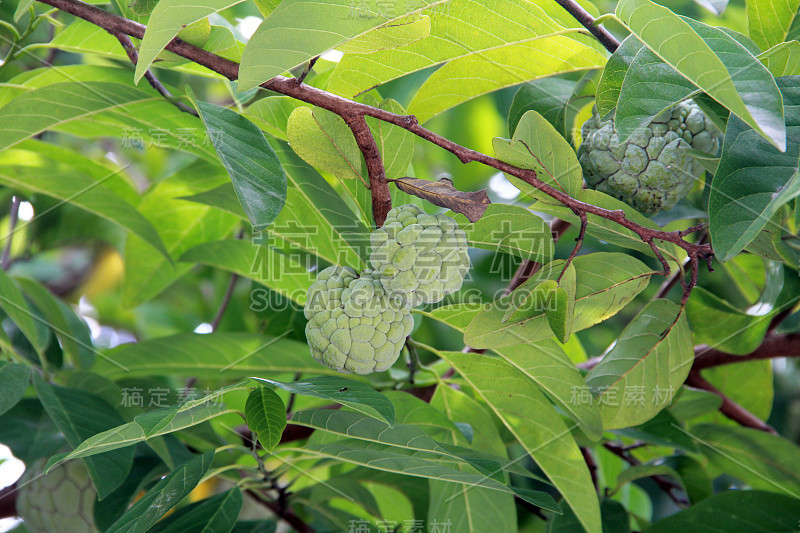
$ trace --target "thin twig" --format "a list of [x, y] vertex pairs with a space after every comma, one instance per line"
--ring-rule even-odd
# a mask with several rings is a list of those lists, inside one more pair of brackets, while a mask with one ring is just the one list
[[776, 430], [740, 405], [729, 398], [723, 393], [700, 375], [699, 371], [691, 370], [686, 381], [686, 385], [713, 393], [722, 399], [722, 404], [719, 409], [723, 415], [745, 427], [756, 429], [777, 435]]
[[[678, 484], [660, 475], [650, 476], [659, 487], [674, 503], [680, 507], [688, 506], [690, 502], [673, 494], [672, 490], [682, 488]], [[642, 463], [625, 451], [624, 447], [607, 441], [603, 446], [612, 453], [625, 461], [632, 466], [637, 466]]]
[[587, 227], [588, 221], [585, 213], [576, 213], [580, 218], [581, 225], [578, 237], [576, 239], [576, 244], [565, 262], [562, 270], [558, 277], [557, 282], [560, 283], [563, 276], [571, 263], [577, 255], [583, 243]]
[[18, 220], [19, 210], [21, 202], [19, 197], [13, 195], [9, 212], [9, 228], [7, 234], [7, 239], [0, 258], [0, 267], [4, 271], [6, 271], [10, 265], [10, 255], [13, 238]]
[[594, 17], [579, 4], [574, 0], [555, 0], [560, 5], [592, 34], [611, 53], [615, 52], [621, 43], [609, 32], [604, 27], [597, 25]]
[[590, 451], [587, 447], [580, 447], [580, 450], [590, 473], [592, 481], [596, 491], [599, 491], [599, 486], [597, 474], [598, 467], [596, 462]]
[[237, 282], [240, 276], [237, 273], [232, 274], [224, 295], [216, 314], [211, 323], [212, 332], [216, 331], [229, 305]]
[[767, 335], [761, 345], [748, 355], [732, 355], [719, 350], [709, 348], [705, 346], [699, 346], [695, 348], [695, 360], [692, 367], [692, 371], [699, 371], [708, 368], [730, 364], [783, 357], [800, 357], [800, 334], [777, 335], [773, 334]]
[[314, 65], [321, 56], [316, 56], [311, 59], [305, 66], [303, 71], [300, 76], [296, 78], [295, 83], [298, 85], [302, 84], [308, 75], [311, 71]]
[[[190, 114], [194, 116], [199, 116], [196, 110], [176, 99], [171, 93], [155, 76], [149, 68], [145, 73], [145, 77], [152, 87], [163, 96], [168, 101], [182, 111]], [[121, 44], [133, 65], [137, 65], [138, 61], [138, 52], [130, 39], [125, 33], [113, 33]]]

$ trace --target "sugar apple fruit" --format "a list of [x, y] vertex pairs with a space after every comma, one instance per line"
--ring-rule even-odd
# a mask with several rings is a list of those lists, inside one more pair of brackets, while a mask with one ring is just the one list
[[687, 101], [679, 104], [655, 117], [647, 127], [641, 128], [630, 136], [626, 142], [620, 142], [613, 120], [602, 120], [595, 110], [592, 117], [582, 125], [582, 142], [577, 153], [588, 186], [622, 200], [644, 214], [670, 209], [692, 189], [694, 182], [703, 172], [703, 166], [687, 152], [690, 148], [716, 155], [722, 141], [722, 133], [701, 111], [693, 101]]
[[388, 369], [398, 359], [407, 336], [411, 333], [413, 322], [407, 302], [400, 298], [389, 296], [372, 270], [365, 270], [359, 275], [351, 267], [328, 267], [319, 273], [315, 282], [310, 286], [304, 312], [307, 319], [306, 334], [313, 358], [324, 365], [343, 373], [367, 374]]
[[98, 533], [94, 520], [94, 505], [97, 498], [96, 492], [82, 461], [73, 460], [55, 468], [46, 475], [42, 475], [44, 461], [37, 462], [27, 469], [20, 483], [22, 487], [19, 491], [16, 504], [18, 514], [23, 519], [26, 530], [32, 533]]
[[383, 226], [371, 234], [370, 242], [372, 249], [370, 260], [372, 268], [379, 276], [385, 290], [391, 295], [397, 295], [407, 300], [411, 306], [441, 301], [446, 295], [458, 291], [469, 268], [466, 235], [458, 226], [454, 219], [444, 214], [434, 215], [425, 214], [419, 207], [412, 205], [403, 205], [390, 210]]

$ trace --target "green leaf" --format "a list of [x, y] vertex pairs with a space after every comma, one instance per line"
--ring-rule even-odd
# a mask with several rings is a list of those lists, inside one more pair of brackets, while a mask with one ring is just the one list
[[614, 111], [617, 105], [625, 78], [630, 67], [638, 53], [645, 45], [634, 35], [629, 35], [620, 45], [608, 60], [598, 85], [595, 104], [601, 117], [605, 117]]
[[46, 331], [37, 327], [37, 322], [41, 320], [38, 316], [34, 314], [15, 281], [0, 268], [0, 307], [8, 317], [20, 330], [36, 351], [41, 355], [46, 346], [48, 339]]
[[[626, 254], [599, 252], [576, 257], [573, 263], [576, 273], [575, 305], [572, 332], [580, 331], [613, 316], [645, 288], [654, 272], [643, 263]], [[474, 318], [465, 331], [465, 342], [472, 347], [493, 349], [518, 344], [522, 342], [531, 343], [553, 336], [543, 306], [529, 297], [530, 290], [546, 279], [556, 279], [563, 268], [564, 261], [558, 260], [545, 265], [535, 276], [509, 295], [503, 297], [487, 307]], [[509, 309], [516, 309], [507, 321], [503, 320]]]
[[178, 260], [182, 262], [199, 263], [226, 270], [254, 280], [265, 285], [274, 291], [286, 296], [301, 305], [305, 304], [309, 287], [316, 279], [314, 272], [309, 271], [308, 264], [293, 254], [285, 254], [265, 244], [260, 245], [239, 239], [228, 239], [228, 240], [202, 243], [188, 250]]
[[601, 532], [599, 504], [591, 477], [579, 449], [566, 425], [535, 384], [522, 373], [503, 360], [473, 353], [444, 352], [440, 355], [453, 365], [458, 373], [466, 380], [492, 409], [535, 461], [565, 498], [586, 530], [593, 533]]
[[247, 397], [244, 411], [247, 425], [256, 436], [265, 450], [270, 451], [279, 444], [283, 431], [286, 426], [286, 408], [280, 397], [268, 387], [257, 387]]
[[625, 484], [630, 483], [636, 480], [656, 476], [670, 476], [680, 482], [682, 478], [671, 467], [661, 464], [656, 465], [652, 464], [641, 464], [627, 467], [617, 478], [617, 484], [615, 488], [610, 491], [610, 496], [619, 491]]
[[369, 0], [355, 6], [348, 0], [328, 0], [313, 2], [306, 0], [284, 0], [259, 27], [250, 39], [243, 53], [239, 76], [239, 90], [248, 90], [333, 48], [378, 27], [437, 3], [437, 1], [423, 0], [408, 4], [388, 4], [375, 0]]
[[726, 301], [714, 295], [701, 287], [697, 287], [692, 293], [687, 303], [686, 312], [696, 342], [706, 344], [711, 348], [718, 349], [724, 352], [739, 355], [745, 355], [750, 353], [761, 345], [773, 314], [751, 315], [739, 310]]
[[792, 532], [797, 530], [798, 515], [800, 517], [800, 499], [770, 492], [743, 490], [729, 490], [713, 496], [689, 508], [657, 522], [648, 529], [648, 533], [673, 533], [677, 531], [700, 531], [732, 533], [761, 533]]
[[107, 530], [114, 533], [144, 533], [157, 523], [167, 512], [183, 500], [199, 483], [209, 468], [214, 457], [214, 451], [209, 451], [192, 459], [160, 480], [138, 500]]
[[[387, 179], [397, 179], [406, 175], [414, 153], [415, 135], [405, 129], [371, 117], [365, 117], [368, 124], [374, 136], [383, 160]], [[400, 115], [407, 115], [406, 111], [401, 104], [392, 99], [385, 99], [377, 106], [382, 109]]]
[[244, 114], [265, 132], [275, 137], [284, 141], [288, 141], [287, 131], [288, 127], [288, 121], [293, 111], [300, 107], [308, 107], [309, 104], [295, 99], [288, 96], [272, 96], [270, 97], [262, 98], [248, 106]]
[[761, 139], [759, 135], [742, 121], [735, 117], [729, 119], [721, 158], [713, 182], [709, 199], [710, 233], [716, 256], [722, 261], [728, 261], [748, 245], [769, 222], [778, 209], [800, 194], [800, 177], [798, 173], [798, 159], [800, 155], [800, 77], [785, 77], [778, 80], [784, 99], [788, 145], [786, 152], [781, 152]]
[[175, 513], [159, 522], [148, 531], [155, 533], [184, 533], [190, 531], [194, 533], [228, 533], [234, 530], [238, 516], [243, 504], [242, 494], [238, 486], [224, 492], [183, 507]]
[[23, 364], [2, 362], [0, 365], [0, 415], [4, 414], [17, 404], [22, 398], [28, 386], [31, 373], [31, 368]]
[[758, 57], [767, 67], [776, 78], [783, 76], [797, 75], [800, 74], [800, 42], [796, 41], [792, 41], [779, 44], [762, 53]]
[[29, 398], [22, 400], [0, 417], [0, 438], [5, 446], [9, 448], [13, 455], [27, 464], [46, 458], [55, 453], [67, 445], [63, 435], [50, 419], [38, 399]]
[[277, 156], [258, 127], [243, 116], [230, 109], [198, 101], [198, 109], [214, 146], [230, 177], [242, 207], [256, 230], [262, 230], [271, 224], [277, 217], [286, 202], [287, 190], [287, 182], [286, 175]]
[[404, 46], [426, 37], [430, 34], [431, 21], [429, 17], [420, 13], [416, 13], [393, 21], [368, 32], [335, 48], [342, 53], [367, 54], [376, 51]]
[[515, 94], [509, 111], [508, 122], [508, 128], [509, 136], [513, 136], [515, 130], [522, 116], [528, 111], [533, 110], [540, 114], [550, 122], [557, 131], [565, 131], [565, 108], [568, 104], [573, 91], [577, 84], [574, 80], [557, 77], [547, 77], [523, 84]]
[[543, 284], [551, 284], [549, 289], [545, 289], [549, 292], [549, 299], [548, 304], [545, 309], [546, 316], [551, 329], [557, 340], [563, 344], [567, 342], [570, 336], [572, 324], [574, 317], [575, 292], [576, 288], [575, 271], [574, 266], [570, 264], [565, 271], [559, 285], [553, 280], [544, 281]]
[[[703, 370], [703, 377], [719, 390], [728, 398], [762, 420], [767, 420], [772, 411], [774, 399], [773, 372], [770, 360], [754, 360], [730, 365], [722, 365]], [[700, 418], [693, 420], [693, 423], [708, 422], [724, 425], [735, 425], [736, 423], [717, 411], [715, 411]]]
[[[534, 170], [539, 179], [571, 197], [577, 197], [582, 187], [582, 171], [575, 152], [569, 144], [544, 117], [535, 111], [529, 111], [524, 114], [516, 128], [511, 141], [498, 138], [494, 139], [493, 144], [496, 157], [519, 167]], [[525, 193], [534, 198], [551, 198], [537, 189], [516, 179], [514, 184], [523, 183], [519, 185]]]
[[703, 465], [696, 459], [687, 455], [674, 455], [665, 458], [664, 464], [670, 467], [678, 473], [684, 488], [691, 502], [695, 504], [713, 495], [713, 486], [710, 478]]
[[265, 378], [253, 377], [256, 381], [283, 389], [296, 394], [324, 399], [335, 402], [372, 417], [381, 418], [391, 425], [394, 424], [394, 407], [387, 397], [364, 383], [334, 376], [321, 376], [285, 383]]
[[637, 425], [648, 420], [671, 403], [673, 395], [686, 379], [694, 357], [692, 338], [685, 316], [678, 305], [668, 300], [659, 299], [650, 302], [642, 310], [626, 327], [609, 352], [604, 355], [600, 363], [590, 371], [587, 377], [587, 386], [600, 393], [597, 396], [605, 430]]
[[[630, 519], [627, 511], [623, 505], [617, 501], [606, 498], [601, 501], [600, 505], [600, 509], [602, 517], [602, 529], [603, 533], [630, 533]], [[585, 529], [580, 522], [571, 509], [562, 506], [564, 511], [562, 515], [553, 516], [548, 523], [547, 533], [584, 533]]]
[[766, 50], [786, 40], [791, 27], [797, 16], [800, 0], [789, 0], [785, 2], [774, 2], [770, 0], [746, 0], [749, 35], [762, 50]]
[[[92, 344], [91, 336], [87, 324], [66, 304], [54, 296], [47, 288], [32, 280], [19, 277], [16, 281], [44, 318], [49, 328], [53, 330], [63, 350], [71, 359], [76, 368], [89, 368], [93, 362], [96, 351]], [[0, 302], [8, 296], [8, 292], [2, 291], [6, 296], [0, 298]]]
[[703, 453], [713, 465], [725, 472], [743, 481], [754, 488], [783, 493], [800, 499], [800, 474], [797, 470], [796, 466], [800, 460], [800, 448], [794, 443], [779, 436], [750, 428], [704, 424], [693, 427], [689, 434], [697, 443]]
[[481, 218], [472, 224], [463, 215], [450, 212], [447, 215], [454, 216], [460, 227], [466, 234], [469, 247], [485, 249], [493, 252], [506, 253], [545, 264], [553, 258], [554, 246], [550, 229], [541, 217], [520, 206], [493, 203], [489, 205]]
[[[742, 46], [726, 33], [698, 23], [690, 23], [664, 7], [647, 0], [623, 0], [617, 5], [616, 14], [640, 40], [644, 42], [656, 55], [754, 128], [780, 150], [785, 150], [787, 145], [786, 132], [783, 119], [783, 106], [774, 80], [758, 61]], [[733, 79], [734, 74], [741, 81], [739, 90]], [[726, 64], [738, 67], [728, 71]], [[742, 85], [748, 79], [748, 84]]]
[[333, 370], [318, 364], [311, 358], [306, 343], [283, 338], [241, 333], [190, 334], [186, 333], [152, 339], [136, 343], [124, 344], [107, 352], [106, 357], [97, 361], [93, 370], [98, 373], [111, 379], [158, 375], [194, 376], [200, 379], [234, 379], [248, 376], [255, 373], [302, 372], [325, 374], [335, 374]]
[[[36, 375], [34, 379], [34, 385], [39, 398], [52, 421], [64, 435], [70, 446], [76, 447], [87, 438], [124, 423], [122, 417], [110, 406], [102, 400], [91, 394], [79, 390], [48, 384]], [[101, 456], [88, 458], [84, 460], [90, 476], [98, 494], [98, 499], [103, 499], [120, 486], [130, 471], [133, 461], [134, 448], [111, 451]]]
[[53, 197], [64, 203], [70, 203], [110, 221], [142, 238], [163, 255], [170, 257], [156, 229], [130, 204], [123, 200], [103, 184], [104, 180], [111, 179], [117, 172], [106, 175], [102, 180], [96, 180], [75, 169], [53, 166], [44, 161], [40, 161], [35, 165], [20, 165], [18, 157], [23, 154], [18, 150], [4, 150], [0, 155], [0, 184], [20, 190], [38, 193]]
[[605, 51], [594, 41], [580, 38], [576, 30], [575, 36], [561, 35], [544, 35], [534, 40], [497, 47], [476, 55], [469, 55], [451, 60], [435, 72], [422, 84], [409, 105], [409, 112], [415, 115], [422, 123], [450, 108], [484, 94], [524, 82], [556, 74], [588, 70], [602, 67], [606, 61]]
[[241, 2], [243, 0], [205, 0], [193, 1], [190, 5], [180, 0], [159, 0], [157, 4], [150, 15], [147, 27], [139, 49], [139, 58], [135, 68], [134, 81], [138, 84], [157, 57], [170, 41], [177, 36], [180, 31], [188, 26], [209, 16]]
[[[151, 222], [158, 231], [166, 248], [173, 258], [178, 258], [184, 252], [195, 245], [226, 236], [239, 224], [238, 219], [230, 214], [204, 205], [188, 203], [180, 197], [206, 190], [228, 181], [224, 172], [216, 165], [199, 161], [161, 181], [144, 196], [138, 206], [138, 211]], [[122, 296], [124, 304], [133, 307], [158, 295], [192, 268], [190, 264], [176, 264], [163, 257], [155, 257], [150, 246], [136, 236], [125, 241], [125, 273], [122, 286]]]
[[[614, 433], [627, 437], [640, 440], [644, 442], [666, 447], [675, 448], [694, 453], [697, 449], [693, 441], [685, 433], [679, 419], [673, 413], [675, 406], [689, 394], [688, 389], [682, 388], [678, 394], [677, 398], [669, 408], [661, 411], [649, 420], [637, 426], [615, 430]], [[717, 410], [721, 402], [713, 402], [713, 409]], [[714, 395], [715, 399], [719, 397]]]

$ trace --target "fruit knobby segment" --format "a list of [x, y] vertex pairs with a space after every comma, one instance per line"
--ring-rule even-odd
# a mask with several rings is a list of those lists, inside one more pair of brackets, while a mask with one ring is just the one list
[[469, 267], [466, 236], [451, 217], [444, 215], [428, 215], [412, 204], [390, 209], [384, 226], [371, 234], [371, 268], [360, 273], [349, 267], [330, 267], [321, 271], [309, 289], [304, 313], [307, 319], [306, 335], [314, 360], [343, 373], [367, 374], [386, 370], [395, 363], [413, 326], [410, 307], [440, 301], [447, 295], [459, 290]]
[[713, 155], [718, 153], [722, 139], [722, 133], [701, 111], [693, 101], [686, 101], [659, 114], [646, 127], [640, 128], [631, 135], [626, 142], [620, 142], [614, 120], [602, 120], [595, 109], [592, 117], [582, 125], [583, 142], [578, 150], [578, 157], [588, 186], [622, 200], [642, 213], [652, 213], [673, 208], [692, 189], [694, 182], [703, 172], [703, 167], [688, 151], [693, 149]]

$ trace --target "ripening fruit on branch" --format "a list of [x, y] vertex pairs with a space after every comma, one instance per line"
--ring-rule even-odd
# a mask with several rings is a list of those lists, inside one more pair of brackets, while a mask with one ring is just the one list
[[82, 461], [73, 460], [51, 470], [48, 475], [42, 475], [43, 461], [28, 468], [20, 483], [22, 487], [19, 491], [16, 504], [18, 514], [24, 521], [25, 529], [31, 533], [98, 533], [94, 520], [94, 505], [97, 498], [96, 492]]
[[324, 365], [343, 373], [367, 374], [387, 370], [398, 359], [407, 336], [411, 333], [413, 322], [407, 302], [400, 298], [387, 295], [380, 281], [375, 278], [371, 270], [365, 270], [359, 275], [351, 267], [330, 267], [321, 271], [316, 280], [310, 287], [304, 312], [307, 319], [306, 334], [313, 358]]
[[428, 215], [415, 205], [403, 205], [390, 210], [383, 226], [372, 233], [370, 241], [372, 249], [370, 263], [388, 294], [400, 296], [408, 301], [411, 306], [439, 302], [447, 295], [458, 291], [470, 266], [465, 232], [458, 227], [454, 219], [444, 214]]
[[596, 112], [582, 126], [582, 143], [577, 152], [587, 186], [618, 198], [643, 213], [652, 213], [673, 208], [692, 189], [694, 182], [703, 172], [703, 166], [688, 152], [691, 148], [717, 156], [722, 140], [723, 134], [702, 112], [694, 102], [688, 101], [679, 104], [655, 117], [649, 125], [632, 133], [626, 142], [620, 142], [613, 120], [602, 120]]

